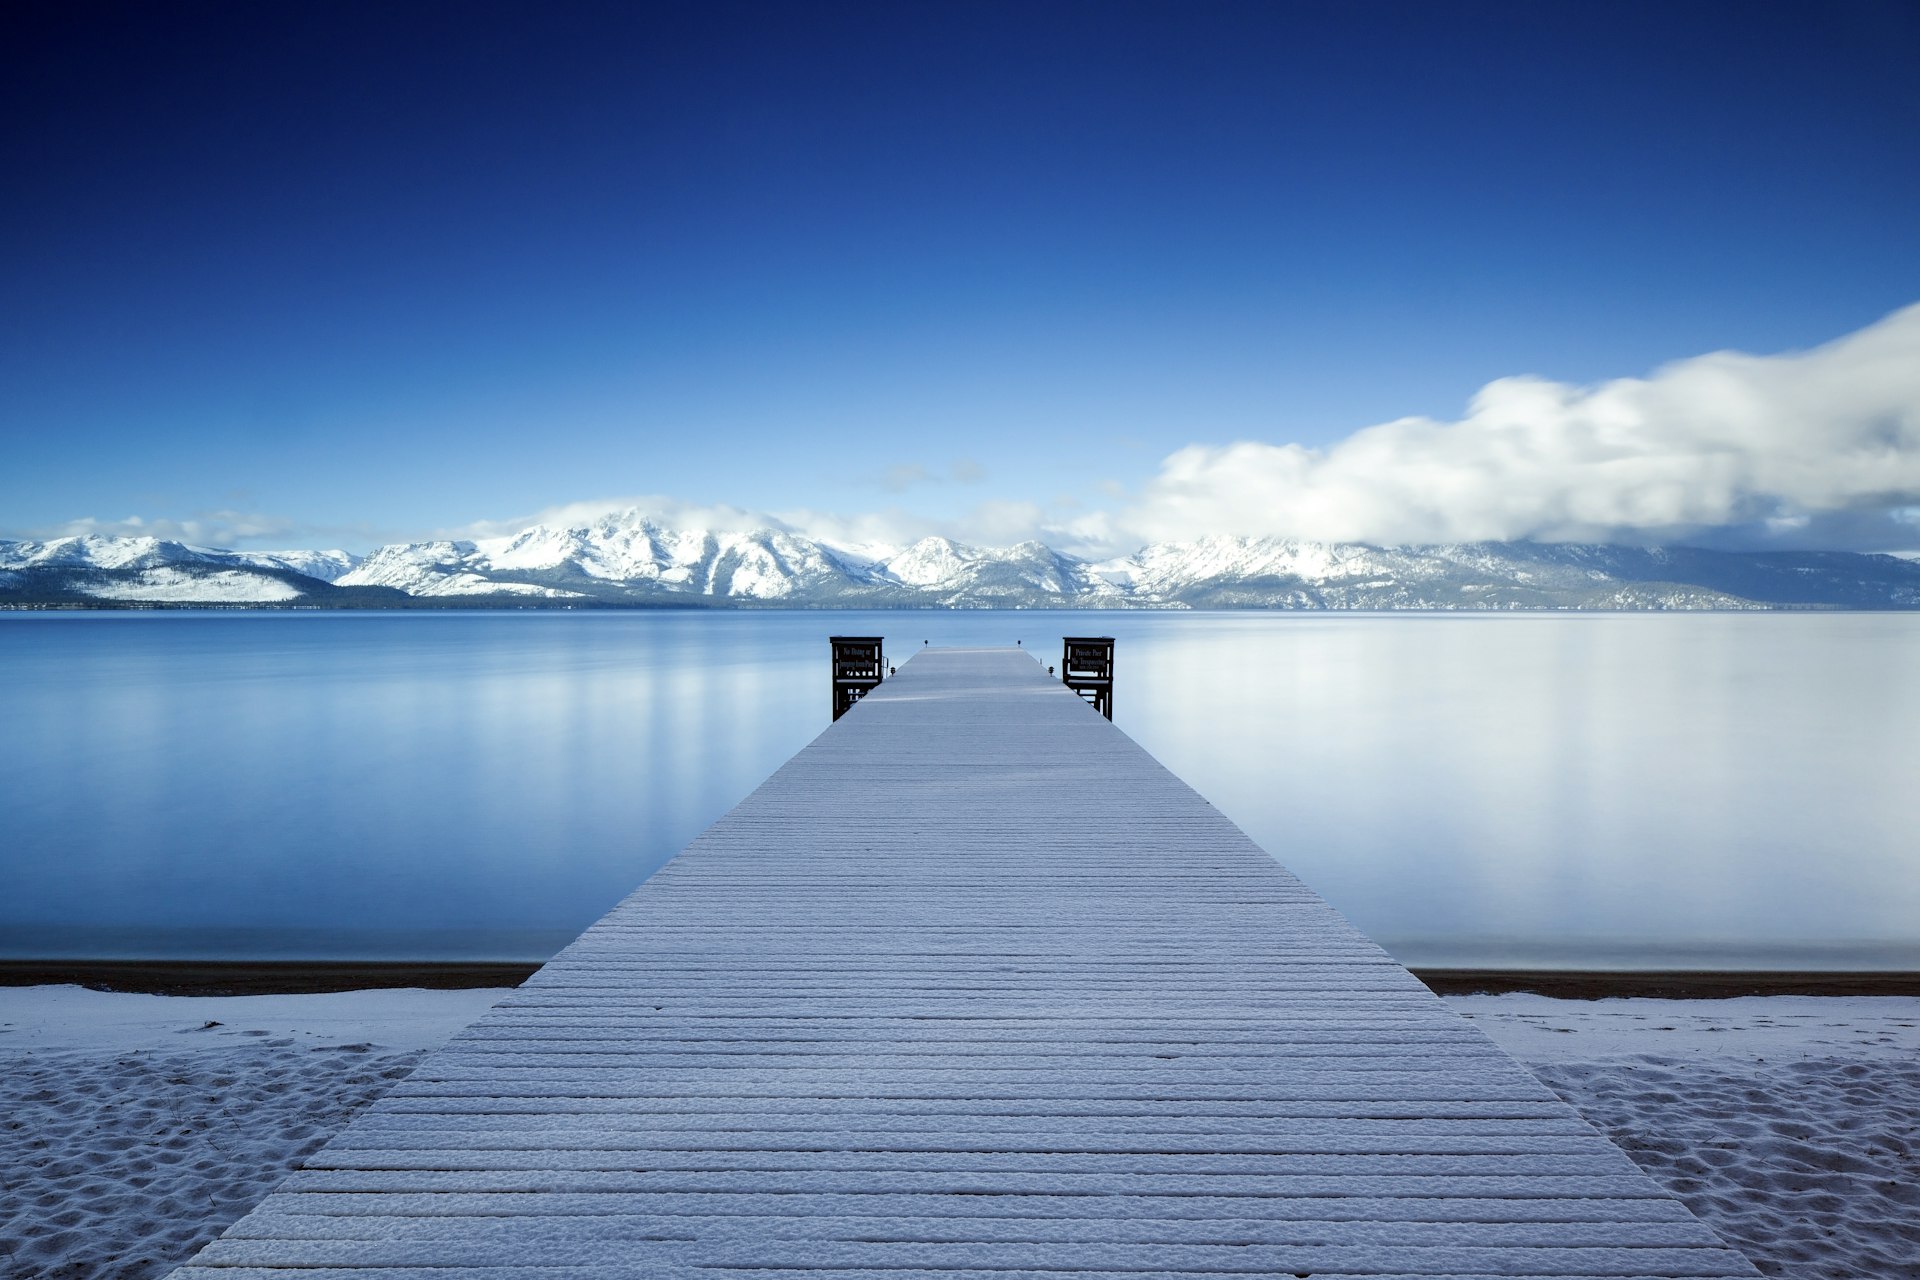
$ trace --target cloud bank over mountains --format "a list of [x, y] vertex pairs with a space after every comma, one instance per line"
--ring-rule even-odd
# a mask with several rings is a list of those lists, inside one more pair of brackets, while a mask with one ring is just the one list
[[1190, 446], [1171, 455], [1138, 498], [1116, 515], [1116, 526], [1149, 543], [1219, 531], [1330, 541], [1407, 544], [1519, 539], [1634, 543], [1744, 534], [1757, 543], [1920, 542], [1913, 509], [1920, 504], [1920, 303], [1843, 338], [1806, 352], [1767, 356], [1722, 352], [1679, 361], [1650, 375], [1580, 387], [1533, 377], [1507, 377], [1484, 386], [1457, 422], [1413, 417], [1366, 428], [1323, 450], [1258, 442]]
[[898, 509], [850, 517], [808, 510], [769, 513], [694, 506], [655, 496], [577, 504], [505, 524], [581, 522], [634, 506], [709, 528], [772, 527], [841, 544], [897, 543], [934, 535], [999, 546], [1031, 538], [1074, 554], [1118, 555], [1148, 544], [1220, 535], [1267, 536], [1319, 542], [1414, 545], [1523, 540], [1641, 545], [1687, 541], [1722, 547], [1902, 550], [1920, 547], [1920, 303], [1813, 350], [1766, 356], [1720, 352], [1677, 361], [1647, 376], [1580, 386], [1529, 376], [1504, 377], [1484, 387], [1455, 422], [1413, 416], [1363, 429], [1324, 449], [1256, 441], [1190, 445], [1165, 458], [1153, 479], [1109, 510], [1067, 511], [1021, 502], [985, 503], [960, 521], [930, 521]]
[[[444, 539], [502, 538], [533, 525], [575, 529], [635, 508], [672, 527], [728, 532], [776, 530], [847, 548], [902, 546], [930, 536], [995, 547], [1034, 540], [1091, 560], [1130, 553], [1145, 545], [1223, 535], [1386, 546], [1522, 540], [1640, 545], [1685, 543], [1719, 548], [1920, 551], [1920, 307], [1919, 302], [1821, 347], [1773, 356], [1720, 351], [1674, 362], [1646, 376], [1579, 386], [1532, 376], [1503, 377], [1480, 389], [1457, 421], [1412, 417], [1370, 426], [1324, 448], [1253, 440], [1181, 447], [1136, 489], [1105, 482], [1098, 501], [990, 499], [956, 518], [932, 519], [907, 506], [907, 492], [933, 473], [903, 463], [878, 486], [901, 496], [889, 508], [849, 514], [801, 507], [768, 511], [634, 493], [410, 535]], [[149, 535], [217, 546], [341, 539], [344, 532], [263, 514], [219, 511], [177, 519], [76, 520], [58, 528], [15, 530], [24, 536]], [[941, 473], [945, 480], [975, 484], [982, 470], [964, 458]]]

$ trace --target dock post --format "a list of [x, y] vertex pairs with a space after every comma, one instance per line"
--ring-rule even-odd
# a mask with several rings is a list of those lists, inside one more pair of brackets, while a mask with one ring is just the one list
[[1112, 637], [1063, 637], [1062, 679], [1066, 685], [1108, 719], [1112, 719], [1113, 662], [1115, 641]]
[[832, 720], [837, 721], [863, 696], [882, 683], [886, 669], [883, 648], [883, 637], [832, 636]]

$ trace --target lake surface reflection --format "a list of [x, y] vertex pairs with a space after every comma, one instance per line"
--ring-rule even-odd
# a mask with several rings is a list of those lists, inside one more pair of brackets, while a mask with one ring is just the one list
[[923, 644], [1024, 644], [1054, 663], [1063, 632], [1118, 636], [1116, 722], [1406, 963], [1550, 967], [1920, 968], [1920, 854], [1914, 833], [1920, 762], [1920, 616], [1863, 614], [1506, 616], [1236, 614], [637, 612], [633, 613], [0, 615], [0, 954], [18, 957], [544, 958], [617, 901], [827, 724], [827, 634], [884, 634], [896, 663]]

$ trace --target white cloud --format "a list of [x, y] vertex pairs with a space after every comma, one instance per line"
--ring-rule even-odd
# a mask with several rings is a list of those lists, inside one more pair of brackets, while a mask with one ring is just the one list
[[1775, 533], [1802, 533], [1832, 516], [1882, 513], [1920, 502], [1920, 304], [1812, 351], [1770, 356], [1723, 352], [1675, 362], [1648, 377], [1580, 387], [1533, 377], [1501, 378], [1482, 389], [1458, 422], [1410, 418], [1366, 428], [1323, 450], [1256, 442], [1189, 446], [1170, 455], [1136, 501], [1117, 514], [1119, 527], [1143, 542], [1225, 531], [1319, 540], [1406, 543], [1529, 538], [1591, 541], [1683, 537], [1693, 531], [1773, 524]]
[[270, 539], [287, 539], [302, 531], [294, 520], [265, 514], [224, 510], [198, 513], [185, 519], [148, 518], [132, 515], [118, 519], [84, 517], [51, 527], [29, 531], [28, 536], [39, 539], [79, 536], [121, 537], [150, 537], [204, 546], [228, 547]]
[[550, 507], [534, 513], [495, 520], [484, 520], [450, 529], [437, 530], [430, 537], [453, 540], [479, 540], [511, 536], [537, 524], [567, 529], [585, 527], [609, 516], [639, 511], [666, 527], [738, 531], [766, 528], [787, 529], [787, 523], [769, 514], [725, 504], [699, 504], [664, 495], [641, 495], [574, 502]]
[[866, 481], [890, 493], [903, 493], [919, 485], [976, 484], [984, 480], [987, 474], [977, 461], [965, 457], [954, 460], [944, 471], [916, 462], [901, 462], [890, 465]]
[[891, 493], [901, 493], [918, 484], [927, 483], [934, 478], [931, 472], [924, 466], [913, 463], [903, 463], [890, 466], [882, 473], [879, 479], [880, 487]]
[[433, 533], [432, 538], [475, 540], [508, 537], [536, 524], [567, 528], [585, 527], [605, 518], [637, 512], [667, 528], [724, 531], [778, 530], [795, 533], [847, 549], [904, 546], [928, 536], [943, 536], [978, 545], [1001, 546], [1036, 538], [1069, 553], [1106, 554], [1110, 540], [1105, 513], [1083, 513], [1063, 522], [1038, 503], [986, 500], [958, 519], [935, 520], [898, 508], [849, 514], [806, 508], [768, 511], [721, 505], [691, 503], [666, 495], [639, 495], [565, 504], [522, 516], [485, 521]]
[[805, 509], [774, 512], [720, 504], [693, 503], [664, 494], [614, 497], [564, 504], [521, 516], [483, 521], [433, 533], [432, 538], [480, 540], [511, 536], [536, 524], [570, 529], [584, 527], [608, 517], [636, 512], [667, 528], [741, 532], [765, 529], [797, 533], [841, 546], [876, 544], [900, 545], [943, 530], [940, 524], [897, 509], [849, 515]]
[[828, 512], [802, 508], [786, 510], [769, 517], [771, 527], [783, 528], [842, 548], [857, 549], [865, 547], [905, 546], [923, 537], [951, 532], [944, 524], [897, 508], [854, 514]]
[[953, 460], [949, 468], [949, 475], [956, 484], [975, 484], [983, 482], [987, 477], [987, 471], [974, 459], [964, 457]]

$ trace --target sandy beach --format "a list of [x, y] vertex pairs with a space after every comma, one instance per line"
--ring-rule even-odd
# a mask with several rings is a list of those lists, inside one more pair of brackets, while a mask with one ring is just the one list
[[375, 990], [301, 995], [185, 997], [94, 991], [74, 986], [0, 987], [0, 1183], [7, 1191], [0, 1212], [0, 1273], [12, 1280], [127, 1280], [164, 1275], [235, 1220], [413, 1065], [496, 1002], [505, 990]]
[[1450, 1006], [1471, 1019], [1620, 1146], [1637, 1164], [1768, 1275], [1869, 1280], [1912, 1280], [1920, 1269], [1920, 997], [1768, 996], [1713, 1000], [1632, 999], [1564, 1000], [1529, 994], [1448, 996]]
[[[431, 1049], [457, 1032], [504, 994], [500, 989], [367, 991], [271, 996], [187, 997], [97, 992], [73, 986], [0, 987], [0, 1177], [8, 1193], [0, 1213], [0, 1261], [19, 1280], [160, 1277], [221, 1231]], [[1510, 994], [1453, 996], [1448, 1002], [1539, 1075], [1767, 1275], [1895, 1280], [1920, 1277], [1920, 998], [1777, 996], [1713, 1000], [1619, 999], [1588, 1001]]]

